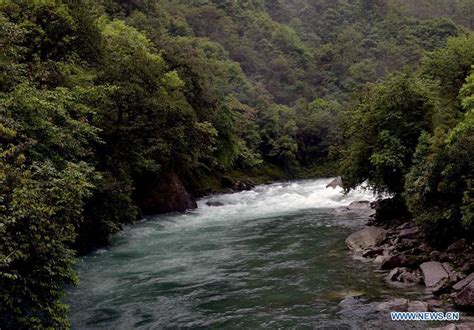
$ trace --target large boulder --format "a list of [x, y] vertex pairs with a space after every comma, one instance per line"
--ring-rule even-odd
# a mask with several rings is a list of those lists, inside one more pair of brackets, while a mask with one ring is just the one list
[[342, 180], [343, 179], [339, 176], [334, 179], [327, 185], [326, 184], [326, 188], [332, 188], [334, 189], [338, 187], [342, 187], [343, 185]]
[[346, 243], [349, 248], [357, 252], [362, 251], [370, 247], [377, 246], [383, 243], [386, 238], [387, 232], [383, 228], [372, 226], [370, 226], [363, 229], [352, 234], [346, 239]]
[[458, 308], [473, 310], [474, 308], [474, 281], [472, 281], [462, 289], [456, 296], [454, 300], [455, 304]]
[[175, 172], [170, 171], [163, 173], [157, 177], [146, 177], [141, 180], [137, 194], [139, 204], [143, 213], [147, 214], [151, 214], [175, 212], [183, 212], [189, 209], [193, 209], [197, 208], [197, 204], [194, 198], [186, 189], [182, 181]]
[[449, 274], [440, 262], [434, 261], [428, 261], [430, 262], [425, 262], [420, 265], [420, 269], [421, 269], [425, 285], [430, 288], [434, 288], [436, 286], [442, 281], [449, 279]]

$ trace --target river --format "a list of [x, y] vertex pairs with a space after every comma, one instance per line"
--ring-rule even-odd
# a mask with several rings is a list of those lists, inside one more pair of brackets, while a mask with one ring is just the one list
[[[382, 274], [376, 273], [372, 265], [356, 260], [347, 250], [344, 241], [348, 234], [362, 226], [367, 217], [367, 210], [341, 212], [339, 208], [357, 200], [370, 200], [375, 197], [369, 192], [360, 189], [344, 196], [339, 189], [325, 188], [330, 179], [320, 179], [263, 185], [249, 191], [206, 197], [198, 201], [198, 209], [187, 213], [152, 216], [126, 229], [114, 237], [111, 247], [95, 252], [78, 260], [77, 268], [81, 281], [78, 287], [68, 290], [67, 302], [71, 307], [70, 317], [74, 329], [124, 329], [137, 328], [148, 329], [186, 327], [201, 328], [277, 328], [300, 327], [361, 328], [387, 326], [388, 314], [374, 311], [374, 303], [392, 297], [416, 295], [416, 290], [407, 292], [391, 287], [384, 283]], [[224, 204], [220, 206], [207, 206], [210, 201]]]

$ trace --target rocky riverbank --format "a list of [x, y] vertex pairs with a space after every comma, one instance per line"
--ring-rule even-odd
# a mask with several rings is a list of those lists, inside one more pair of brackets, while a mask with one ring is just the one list
[[[455, 242], [442, 250], [436, 249], [423, 241], [419, 234], [416, 224], [409, 220], [392, 221], [382, 224], [375, 222], [375, 217], [371, 216], [365, 228], [353, 233], [346, 239], [346, 243], [350, 250], [358, 257], [371, 260], [376, 266], [377, 270], [385, 273], [385, 279], [389, 285], [395, 285], [400, 287], [421, 286], [425, 288], [427, 294], [421, 301], [409, 301], [405, 299], [395, 299], [391, 301], [382, 302], [378, 308], [383, 310], [400, 311], [451, 311], [455, 309], [469, 313], [474, 311], [474, 244], [463, 239]], [[372, 207], [376, 208], [381, 203], [373, 203]], [[474, 323], [468, 324], [474, 328]]]

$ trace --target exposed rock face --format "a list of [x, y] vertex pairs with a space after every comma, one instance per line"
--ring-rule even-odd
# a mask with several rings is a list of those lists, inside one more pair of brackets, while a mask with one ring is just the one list
[[138, 199], [142, 212], [146, 214], [176, 212], [183, 212], [189, 209], [193, 209], [197, 208], [196, 201], [186, 189], [181, 180], [175, 172], [172, 171], [163, 173], [157, 178], [149, 178], [149, 180], [142, 183], [142, 191]]
[[343, 186], [342, 182], [342, 178], [339, 176], [338, 176], [327, 185], [326, 184], [326, 188], [332, 188], [334, 189], [338, 187], [342, 187]]
[[370, 247], [377, 246], [381, 244], [386, 238], [386, 230], [379, 227], [370, 226], [363, 229], [352, 234], [346, 239], [346, 243], [348, 247], [352, 250], [357, 251], [362, 251]]
[[462, 289], [456, 296], [454, 301], [456, 306], [460, 308], [465, 309], [473, 310], [474, 308], [474, 281], [472, 281]]
[[434, 288], [437, 285], [442, 281], [449, 278], [449, 274], [440, 262], [433, 261], [429, 261], [422, 264], [420, 266], [425, 284], [428, 287]]

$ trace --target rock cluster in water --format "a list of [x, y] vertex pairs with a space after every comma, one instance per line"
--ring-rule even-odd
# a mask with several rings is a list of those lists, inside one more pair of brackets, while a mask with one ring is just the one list
[[442, 311], [449, 310], [450, 305], [462, 310], [474, 310], [474, 244], [463, 239], [455, 242], [443, 251], [439, 251], [430, 246], [419, 239], [417, 226], [411, 221], [389, 225], [380, 226], [369, 220], [368, 226], [363, 229], [351, 234], [346, 240], [347, 246], [358, 255], [372, 260], [380, 270], [386, 272], [386, 280], [391, 284], [400, 286], [423, 285], [432, 297], [426, 301], [409, 301], [405, 299], [396, 299], [379, 304], [378, 309], [405, 311]]

